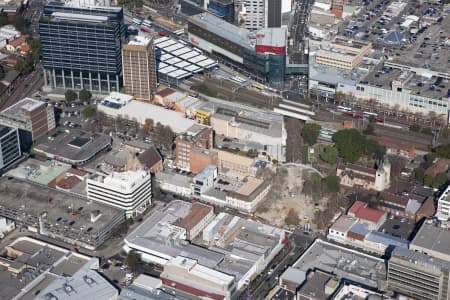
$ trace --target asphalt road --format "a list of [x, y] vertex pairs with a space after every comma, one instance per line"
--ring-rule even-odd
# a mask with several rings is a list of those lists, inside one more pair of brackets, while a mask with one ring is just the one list
[[250, 289], [246, 289], [239, 299], [250, 299], [259, 300], [264, 299], [267, 294], [277, 285], [279, 276], [281, 276], [284, 271], [295, 262], [314, 240], [312, 236], [303, 234], [299, 228], [289, 236], [289, 242], [276, 258], [270, 263], [268, 269], [275, 264], [275, 267], [269, 275], [266, 269], [263, 273], [262, 271], [257, 287], [250, 291]]

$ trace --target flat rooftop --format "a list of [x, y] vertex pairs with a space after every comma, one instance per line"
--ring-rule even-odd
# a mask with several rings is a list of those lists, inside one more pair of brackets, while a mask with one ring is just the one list
[[384, 223], [379, 229], [379, 231], [405, 240], [410, 240], [415, 227], [415, 223], [409, 220], [403, 221], [401, 220], [403, 219], [396, 217], [393, 218], [388, 218]]
[[[0, 182], [0, 188], [2, 195], [0, 198], [0, 215], [19, 220], [28, 226], [39, 228], [38, 218], [43, 212], [47, 216], [43, 218], [45, 230], [51, 234], [58, 238], [72, 238], [89, 244], [94, 237], [112, 222], [110, 221], [124, 214], [123, 211], [91, 201], [89, 201], [85, 198], [77, 196], [12, 178], [1, 177]], [[91, 213], [100, 217], [92, 223]]]
[[202, 13], [189, 17], [189, 22], [190, 22], [225, 39], [233, 42], [238, 45], [242, 46], [246, 48], [253, 48], [255, 45], [251, 45], [249, 39], [252, 33], [246, 29], [239, 27], [227, 22], [222, 19], [215, 16], [209, 13]]
[[392, 86], [392, 81], [398, 80], [402, 82], [404, 91], [409, 90], [411, 94], [436, 99], [440, 99], [447, 96], [447, 93], [450, 88], [450, 81], [446, 79], [440, 79], [432, 73], [428, 76], [422, 76], [413, 71], [405, 71], [381, 64], [379, 64], [372, 69], [365, 77], [361, 79], [361, 83], [367, 83], [371, 85], [390, 90]]
[[0, 114], [9, 118], [16, 119], [24, 121], [29, 119], [29, 113], [42, 106], [48, 106], [45, 102], [37, 100], [30, 98], [24, 98], [15, 104], [3, 110]]
[[[217, 118], [222, 120], [233, 121], [234, 126], [263, 135], [275, 138], [281, 138], [283, 131], [283, 116], [271, 112], [259, 110], [253, 110], [249, 108], [244, 108], [207, 102], [200, 109], [205, 110], [211, 108], [215, 109], [212, 118]], [[247, 138], [241, 137], [245, 140]]]
[[337, 84], [339, 83], [346, 84], [351, 86], [356, 84], [360, 79], [364, 78], [368, 72], [367, 70], [355, 69], [350, 71], [350, 70], [339, 69], [324, 65], [316, 63], [315, 57], [315, 53], [311, 53], [309, 56], [309, 80], [316, 80], [322, 82], [333, 84]]
[[167, 261], [178, 256], [182, 256], [197, 260], [199, 264], [212, 268], [216, 266], [219, 262], [223, 260], [223, 254], [190, 244], [184, 242], [184, 238], [183, 234], [175, 224], [179, 220], [186, 218], [191, 212], [192, 203], [176, 200], [170, 203], [165, 209], [156, 211], [150, 216], [139, 226], [126, 237], [126, 242], [147, 250], [150, 252], [155, 253], [163, 260]]
[[20, 300], [28, 300], [35, 299], [39, 292], [45, 289], [49, 286], [60, 276], [72, 276], [80, 272], [83, 268], [92, 264], [89, 257], [77, 253], [73, 253], [67, 249], [61, 248], [33, 238], [25, 237], [20, 237], [5, 248], [9, 255], [15, 257], [13, 262], [22, 263], [31, 267], [24, 270], [16, 276], [12, 276], [6, 269], [0, 271], [0, 298], [5, 299], [12, 299], [17, 296]]
[[[448, 14], [442, 14], [443, 18], [442, 22], [438, 23], [429, 24], [424, 32], [418, 35], [416, 41], [403, 47], [403, 51], [399, 51], [400, 46], [393, 50], [393, 62], [410, 65], [414, 67], [427, 68], [437, 71], [449, 73], [450, 53], [448, 49], [448, 40], [450, 36], [450, 18]], [[401, 55], [397, 55], [398, 52]]]
[[420, 228], [411, 243], [411, 246], [415, 246], [420, 247], [441, 253], [445, 255], [449, 255], [450, 243], [450, 231], [444, 229], [433, 225], [424, 223]]
[[180, 133], [184, 132], [193, 125], [198, 123], [196, 121], [184, 117], [184, 115], [178, 112], [172, 111], [159, 106], [139, 101], [132, 100], [126, 105], [118, 109], [115, 109], [101, 105], [98, 106], [100, 110], [111, 116], [116, 116], [120, 115], [131, 118], [132, 117], [136, 118], [139, 123], [144, 124], [146, 119], [151, 119], [156, 123], [160, 123], [165, 126], [170, 126], [175, 133]]
[[259, 30], [256, 33], [256, 44], [259, 45], [278, 47], [286, 47], [286, 37], [287, 33], [286, 28], [267, 28]]
[[142, 35], [137, 35], [139, 36], [133, 36], [130, 40], [128, 44], [129, 45], [146, 46], [153, 40], [147, 37]]
[[395, 247], [393, 251], [391, 256], [391, 260], [395, 258], [399, 258], [408, 262], [410, 262], [422, 267], [426, 270], [429, 271], [433, 270], [434, 271], [440, 272], [440, 270], [445, 270], [450, 271], [450, 262], [440, 259], [432, 257], [423, 253], [414, 251], [404, 248]]
[[71, 165], [61, 162], [49, 160], [43, 161], [31, 158], [29, 158], [14, 169], [9, 170], [6, 174], [15, 178], [25, 180], [25, 179], [39, 184], [46, 185], [59, 175], [71, 169]]
[[376, 288], [378, 287], [378, 282], [385, 280], [386, 273], [386, 269], [384, 260], [356, 251], [332, 244], [316, 238], [314, 242], [294, 264], [293, 267], [305, 272], [312, 270], [319, 269], [335, 275], [340, 279], [347, 279], [365, 285]]
[[112, 138], [110, 136], [101, 134], [91, 134], [81, 131], [73, 130], [70, 132], [57, 132], [49, 139], [42, 142], [34, 147], [34, 151], [37, 153], [46, 155], [47, 157], [56, 158], [74, 164], [83, 164], [103, 150], [111, 146], [112, 142]]

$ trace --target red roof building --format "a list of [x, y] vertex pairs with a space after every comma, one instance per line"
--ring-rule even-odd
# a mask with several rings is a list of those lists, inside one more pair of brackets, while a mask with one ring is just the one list
[[360, 221], [367, 224], [369, 230], [377, 230], [386, 220], [387, 215], [384, 211], [368, 207], [367, 204], [361, 201], [356, 201], [348, 211], [348, 215], [355, 217]]

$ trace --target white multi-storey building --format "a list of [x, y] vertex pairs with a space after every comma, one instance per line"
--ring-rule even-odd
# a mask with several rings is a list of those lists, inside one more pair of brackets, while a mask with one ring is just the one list
[[441, 221], [443, 226], [447, 226], [448, 221], [450, 218], [450, 196], [449, 198], [450, 190], [450, 184], [445, 190], [439, 197], [438, 199], [438, 203], [436, 217]]
[[126, 172], [115, 172], [107, 176], [99, 176], [87, 180], [87, 194], [89, 200], [97, 201], [124, 210], [128, 218], [142, 212], [151, 204], [152, 189], [151, 186], [151, 174], [146, 171], [128, 171]]

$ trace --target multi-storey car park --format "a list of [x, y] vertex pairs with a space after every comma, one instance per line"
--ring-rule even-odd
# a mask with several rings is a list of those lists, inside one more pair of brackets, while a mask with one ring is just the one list
[[395, 115], [395, 118], [403, 118], [407, 121], [428, 120], [426, 124], [430, 125], [441, 124], [446, 121], [449, 104], [450, 76], [448, 69], [449, 58], [448, 51], [449, 44], [447, 38], [450, 34], [450, 18], [444, 14], [440, 13], [442, 4], [434, 4], [426, 3], [422, 5], [415, 2], [400, 4], [395, 2], [385, 4], [372, 4], [364, 7], [345, 29], [339, 32], [346, 35], [350, 41], [361, 40], [372, 44], [373, 50], [365, 54], [360, 64], [351, 68], [343, 68], [333, 59], [326, 61], [319, 59], [319, 55], [331, 42], [310, 40], [310, 68], [309, 89], [313, 99], [334, 99], [340, 102], [344, 102], [349, 106], [358, 105], [363, 110], [374, 110], [387, 116]]
[[50, 189], [44, 186], [30, 183], [9, 177], [3, 177], [0, 181], [0, 189], [2, 193], [0, 200], [0, 216], [15, 221], [16, 225], [36, 233], [77, 246], [94, 250], [110, 237], [114, 229], [124, 221], [125, 215], [122, 210], [101, 204], [73, 194]]

